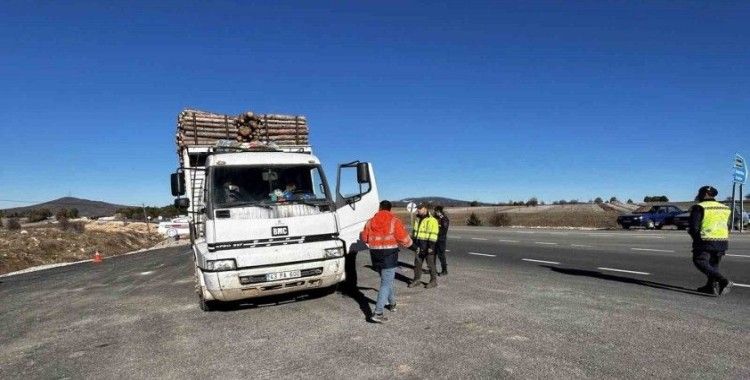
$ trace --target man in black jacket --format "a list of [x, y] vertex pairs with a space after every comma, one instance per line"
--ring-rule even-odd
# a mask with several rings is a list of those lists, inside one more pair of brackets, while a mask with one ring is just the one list
[[714, 200], [718, 194], [717, 190], [711, 186], [700, 187], [696, 200], [701, 202], [691, 208], [688, 232], [692, 238], [693, 260], [695, 266], [707, 276], [707, 284], [697, 290], [717, 296], [727, 294], [734, 284], [724, 277], [719, 271], [719, 264], [728, 247], [728, 241], [729, 231], [728, 227], [730, 215], [730, 208]]
[[434, 215], [439, 224], [439, 230], [438, 239], [436, 245], [436, 253], [441, 265], [442, 270], [438, 274], [438, 276], [444, 276], [448, 275], [446, 258], [447, 236], [450, 221], [444, 211], [443, 206], [438, 205], [434, 207]]

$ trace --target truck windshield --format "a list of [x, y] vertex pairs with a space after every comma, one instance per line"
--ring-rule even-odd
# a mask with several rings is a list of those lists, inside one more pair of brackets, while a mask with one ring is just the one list
[[321, 168], [315, 165], [296, 165], [290, 166], [216, 166], [211, 168], [211, 197], [215, 208], [224, 208], [250, 206], [268, 207], [279, 204], [300, 203], [308, 204], [316, 206], [329, 203], [329, 193]]

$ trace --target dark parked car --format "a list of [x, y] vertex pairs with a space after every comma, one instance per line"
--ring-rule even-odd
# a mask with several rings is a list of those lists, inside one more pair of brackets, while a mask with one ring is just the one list
[[680, 230], [686, 230], [689, 226], [689, 222], [690, 212], [685, 212], [680, 214], [676, 215], [672, 218], [672, 224]]
[[673, 223], [674, 217], [685, 212], [674, 205], [660, 205], [658, 206], [654, 206], [646, 212], [635, 212], [635, 213], [618, 217], [617, 222], [620, 225], [625, 229], [628, 229], [632, 227], [643, 227], [649, 229], [660, 229], [665, 226]]
[[[678, 229], [683, 230], [687, 229], [689, 227], [689, 223], [690, 211], [674, 216], [671, 224], [675, 225]], [[750, 225], [750, 214], [746, 212], [743, 214], [742, 221], [744, 227]], [[735, 216], [735, 229], [738, 229], [740, 222], [740, 214], [738, 210]]]

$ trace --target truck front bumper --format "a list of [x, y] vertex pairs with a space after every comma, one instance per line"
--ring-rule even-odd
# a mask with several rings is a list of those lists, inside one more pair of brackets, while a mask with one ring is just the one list
[[[319, 288], [325, 288], [337, 284], [345, 279], [344, 257], [324, 259], [297, 264], [273, 266], [265, 266], [261, 268], [241, 269], [232, 271], [210, 272], [203, 271], [199, 268], [196, 269], [200, 277], [203, 296], [206, 300], [233, 301], [270, 295], [280, 294]], [[269, 281], [265, 279], [268, 274], [294, 271], [300, 271], [301, 277], [273, 281]]]

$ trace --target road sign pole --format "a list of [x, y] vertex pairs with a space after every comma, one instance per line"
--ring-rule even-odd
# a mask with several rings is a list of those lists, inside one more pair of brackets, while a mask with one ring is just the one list
[[734, 220], [735, 214], [734, 212], [735, 198], [734, 196], [737, 189], [737, 184], [736, 182], [732, 182], [732, 203], [729, 204], [729, 229], [730, 231], [734, 231]]
[[740, 233], [742, 233], [742, 231], [745, 227], [745, 205], [744, 196], [742, 193], [742, 189], [743, 185], [741, 183], [740, 186]]

